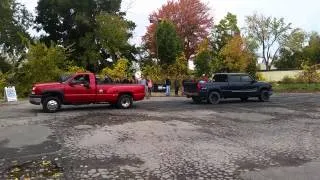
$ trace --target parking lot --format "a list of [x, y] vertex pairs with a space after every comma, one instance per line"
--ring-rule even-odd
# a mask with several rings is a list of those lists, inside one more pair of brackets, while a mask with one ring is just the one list
[[224, 101], [220, 105], [195, 104], [189, 99], [181, 97], [156, 97], [135, 104], [134, 108], [129, 110], [120, 110], [104, 105], [96, 105], [64, 107], [62, 111], [54, 114], [43, 114], [40, 106], [34, 106], [25, 101], [13, 104], [0, 104], [0, 179], [4, 179], [24, 176], [65, 179], [219, 179], [319, 179], [320, 158], [320, 94], [277, 94], [271, 98], [271, 102], [261, 103], [254, 99], [244, 103], [237, 99]]

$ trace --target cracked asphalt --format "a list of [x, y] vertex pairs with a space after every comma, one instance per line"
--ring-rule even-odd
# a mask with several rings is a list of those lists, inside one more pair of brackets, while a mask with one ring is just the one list
[[193, 104], [190, 99], [179, 97], [156, 97], [141, 102], [137, 102], [133, 108], [128, 110], [119, 110], [106, 105], [70, 106], [63, 107], [63, 111], [53, 114], [46, 114], [41, 112], [41, 107], [30, 105], [27, 101], [11, 104], [0, 104], [0, 179], [30, 178], [41, 179], [179, 179], [251, 179], [255, 180], [264, 179], [280, 180], [285, 179], [320, 179], [320, 94], [277, 94], [271, 98], [271, 102], [261, 103], [254, 99], [244, 103], [237, 99], [223, 101], [220, 105]]

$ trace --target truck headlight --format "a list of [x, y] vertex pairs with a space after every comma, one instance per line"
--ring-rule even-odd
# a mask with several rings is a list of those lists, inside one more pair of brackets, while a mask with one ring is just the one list
[[33, 87], [32, 89], [32, 93], [30, 94], [35, 95], [36, 94], [35, 91], [36, 91], [36, 87]]

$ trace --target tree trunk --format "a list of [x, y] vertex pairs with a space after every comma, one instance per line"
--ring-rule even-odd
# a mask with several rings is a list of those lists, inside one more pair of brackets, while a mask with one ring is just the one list
[[266, 71], [270, 71], [271, 68], [268, 61], [265, 60]]

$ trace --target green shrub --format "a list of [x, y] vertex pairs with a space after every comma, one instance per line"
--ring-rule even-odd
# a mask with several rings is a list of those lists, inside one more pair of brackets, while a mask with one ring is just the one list
[[4, 93], [4, 89], [6, 85], [6, 81], [7, 77], [6, 74], [4, 74], [0, 72], [0, 99], [3, 98]]
[[120, 80], [125, 78], [129, 78], [127, 77], [130, 76], [130, 75], [128, 71], [129, 67], [129, 63], [127, 59], [119, 59], [116, 64], [114, 64], [112, 68], [107, 67], [102, 70], [101, 75], [105, 76], [106, 75], [107, 75], [113, 79], [117, 79]]
[[86, 72], [86, 70], [82, 67], [77, 66], [73, 65], [69, 65], [66, 67], [67, 73], [79, 73]]
[[292, 83], [284, 84], [286, 83], [282, 83], [278, 84], [274, 84], [273, 86], [273, 90], [277, 92], [311, 92], [319, 92], [320, 90], [320, 84], [318, 83], [310, 83], [312, 84], [304, 83]]
[[164, 81], [166, 77], [165, 76], [165, 72], [164, 74], [161, 66], [157, 64], [152, 64], [154, 65], [147, 65], [142, 68], [142, 72], [145, 77], [149, 77], [154, 81], [152, 82], [157, 83], [164, 82]]
[[261, 73], [257, 72], [254, 78], [258, 81], [266, 81], [266, 79]]
[[27, 55], [27, 61], [23, 65], [23, 66], [16, 71], [14, 79], [14, 83], [16, 87], [18, 95], [23, 97], [27, 96], [30, 92], [33, 84], [36, 83], [48, 82], [53, 81], [57, 81], [62, 73], [63, 72], [62, 67], [66, 60], [66, 55], [63, 49], [57, 46], [47, 47], [45, 44], [39, 43], [31, 46]]
[[284, 76], [282, 80], [281, 79], [281, 83], [287, 84], [291, 83], [295, 83], [298, 81], [296, 79], [288, 76]]
[[309, 83], [319, 83], [320, 81], [320, 74], [317, 70], [316, 66], [313, 66], [307, 63], [303, 63], [302, 65], [303, 71], [297, 76], [297, 80], [298, 82]]

